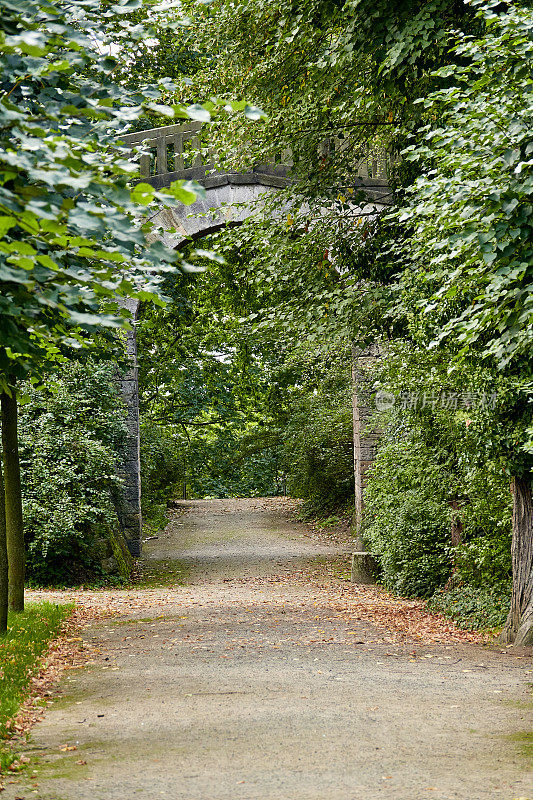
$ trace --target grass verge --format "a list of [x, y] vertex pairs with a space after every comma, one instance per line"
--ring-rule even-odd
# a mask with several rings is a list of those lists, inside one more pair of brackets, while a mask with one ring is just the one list
[[40, 658], [47, 649], [50, 642], [60, 631], [63, 621], [72, 613], [73, 604], [58, 605], [44, 602], [42, 603], [28, 604], [24, 612], [10, 615], [7, 634], [0, 638], [0, 738], [6, 739], [10, 732], [10, 724], [29, 692], [31, 677], [38, 671]]

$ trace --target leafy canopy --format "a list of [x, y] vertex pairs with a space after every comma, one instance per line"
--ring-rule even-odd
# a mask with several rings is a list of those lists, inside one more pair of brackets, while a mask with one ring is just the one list
[[461, 62], [441, 68], [436, 74], [448, 81], [449, 87], [432, 94], [422, 102], [428, 113], [440, 124], [426, 128], [423, 144], [407, 147], [406, 156], [417, 163], [422, 173], [408, 191], [408, 203], [398, 216], [407, 229], [409, 253], [416, 270], [406, 270], [402, 284], [405, 302], [402, 312], [415, 297], [417, 305], [433, 325], [437, 342], [447, 338], [460, 344], [460, 355], [465, 355], [473, 344], [502, 367], [529, 357], [533, 340], [533, 144], [530, 137], [533, 120], [533, 85], [530, 68], [533, 57], [533, 12], [512, 6], [503, 14], [499, 4], [474, 2], [470, 5], [483, 7], [480, 15], [486, 23], [486, 34], [480, 38], [461, 36], [455, 50]]
[[7, 374], [41, 371], [47, 359], [57, 358], [59, 348], [80, 346], [86, 341], [82, 332], [98, 326], [117, 327], [123, 322], [116, 309], [116, 297], [156, 299], [162, 273], [175, 268], [178, 256], [155, 241], [148, 223], [141, 224], [140, 217], [149, 218], [152, 206], [194, 201], [202, 187], [177, 181], [167, 190], [156, 192], [148, 183], [134, 186], [137, 169], [128, 150], [120, 144], [120, 135], [148, 112], [187, 119], [209, 120], [216, 103], [166, 106], [161, 99], [173, 86], [166, 78], [132, 90], [115, 81], [115, 70], [119, 70], [119, 54], [113, 56], [113, 47], [135, 46], [150, 36], [150, 24], [142, 25], [130, 15], [140, 4], [134, 0], [121, 0], [108, 8], [96, 0], [1, 0], [0, 56], [2, 63], [0, 94], [0, 384], [5, 385]]

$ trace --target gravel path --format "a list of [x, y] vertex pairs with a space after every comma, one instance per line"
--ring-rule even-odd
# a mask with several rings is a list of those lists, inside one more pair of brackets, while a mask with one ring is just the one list
[[528, 726], [528, 683], [531, 679], [531, 661], [522, 654], [453, 641], [429, 644], [375, 626], [361, 604], [366, 596], [327, 572], [327, 563], [346, 551], [346, 543], [328, 544], [302, 524], [289, 521], [288, 503], [271, 500], [195, 501], [176, 509], [166, 534], [147, 543], [144, 556], [145, 574], [154, 584], [131, 593], [100, 594], [102, 604], [115, 602], [122, 613], [90, 624], [82, 633], [91, 654], [89, 666], [65, 673], [58, 697], [35, 728], [25, 749], [36, 769], [17, 784], [7, 784], [2, 797], [50, 800], [161, 800], [419, 800], [509, 800], [533, 797], [533, 783], [523, 747]]

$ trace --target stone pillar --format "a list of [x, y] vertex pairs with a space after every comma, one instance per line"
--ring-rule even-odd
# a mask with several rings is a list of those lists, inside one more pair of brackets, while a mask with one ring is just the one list
[[124, 482], [123, 499], [119, 512], [119, 516], [122, 532], [130, 553], [134, 556], [140, 555], [142, 544], [140, 445], [139, 402], [138, 370], [137, 363], [137, 347], [135, 325], [139, 305], [139, 301], [130, 299], [121, 299], [120, 304], [131, 312], [133, 329], [125, 333], [125, 348], [130, 366], [119, 381], [126, 410], [127, 433], [123, 451], [122, 463], [119, 467], [119, 473]]
[[364, 551], [356, 551], [352, 553], [351, 566], [351, 582], [358, 584], [371, 585], [375, 583], [377, 571], [377, 566], [375, 558], [369, 553]]
[[352, 348], [353, 423], [354, 441], [355, 514], [355, 531], [356, 535], [355, 544], [357, 550], [363, 551], [363, 544], [361, 538], [361, 531], [365, 482], [365, 474], [369, 466], [373, 463], [379, 439], [379, 432], [366, 430], [373, 411], [371, 404], [373, 376], [372, 369], [380, 356], [379, 345], [373, 344], [367, 348]]

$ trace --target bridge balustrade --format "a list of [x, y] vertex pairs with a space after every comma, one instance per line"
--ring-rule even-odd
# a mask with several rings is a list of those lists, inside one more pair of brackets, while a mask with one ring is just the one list
[[[202, 143], [201, 134], [202, 123], [192, 122], [160, 127], [121, 135], [121, 141], [132, 148], [132, 156], [139, 164], [140, 179], [160, 188], [179, 178], [190, 178], [199, 179], [216, 171], [212, 150]], [[368, 146], [367, 152], [354, 166], [350, 171], [359, 179], [364, 182], [370, 181], [384, 184], [388, 183], [391, 163], [390, 155], [384, 150], [376, 150]], [[287, 174], [293, 165], [292, 150], [286, 150], [275, 154], [274, 163], [258, 165], [253, 171], [266, 172], [270, 171]], [[334, 154], [341, 156], [349, 150], [350, 139], [332, 136], [324, 140], [319, 147], [319, 154], [324, 157]]]

